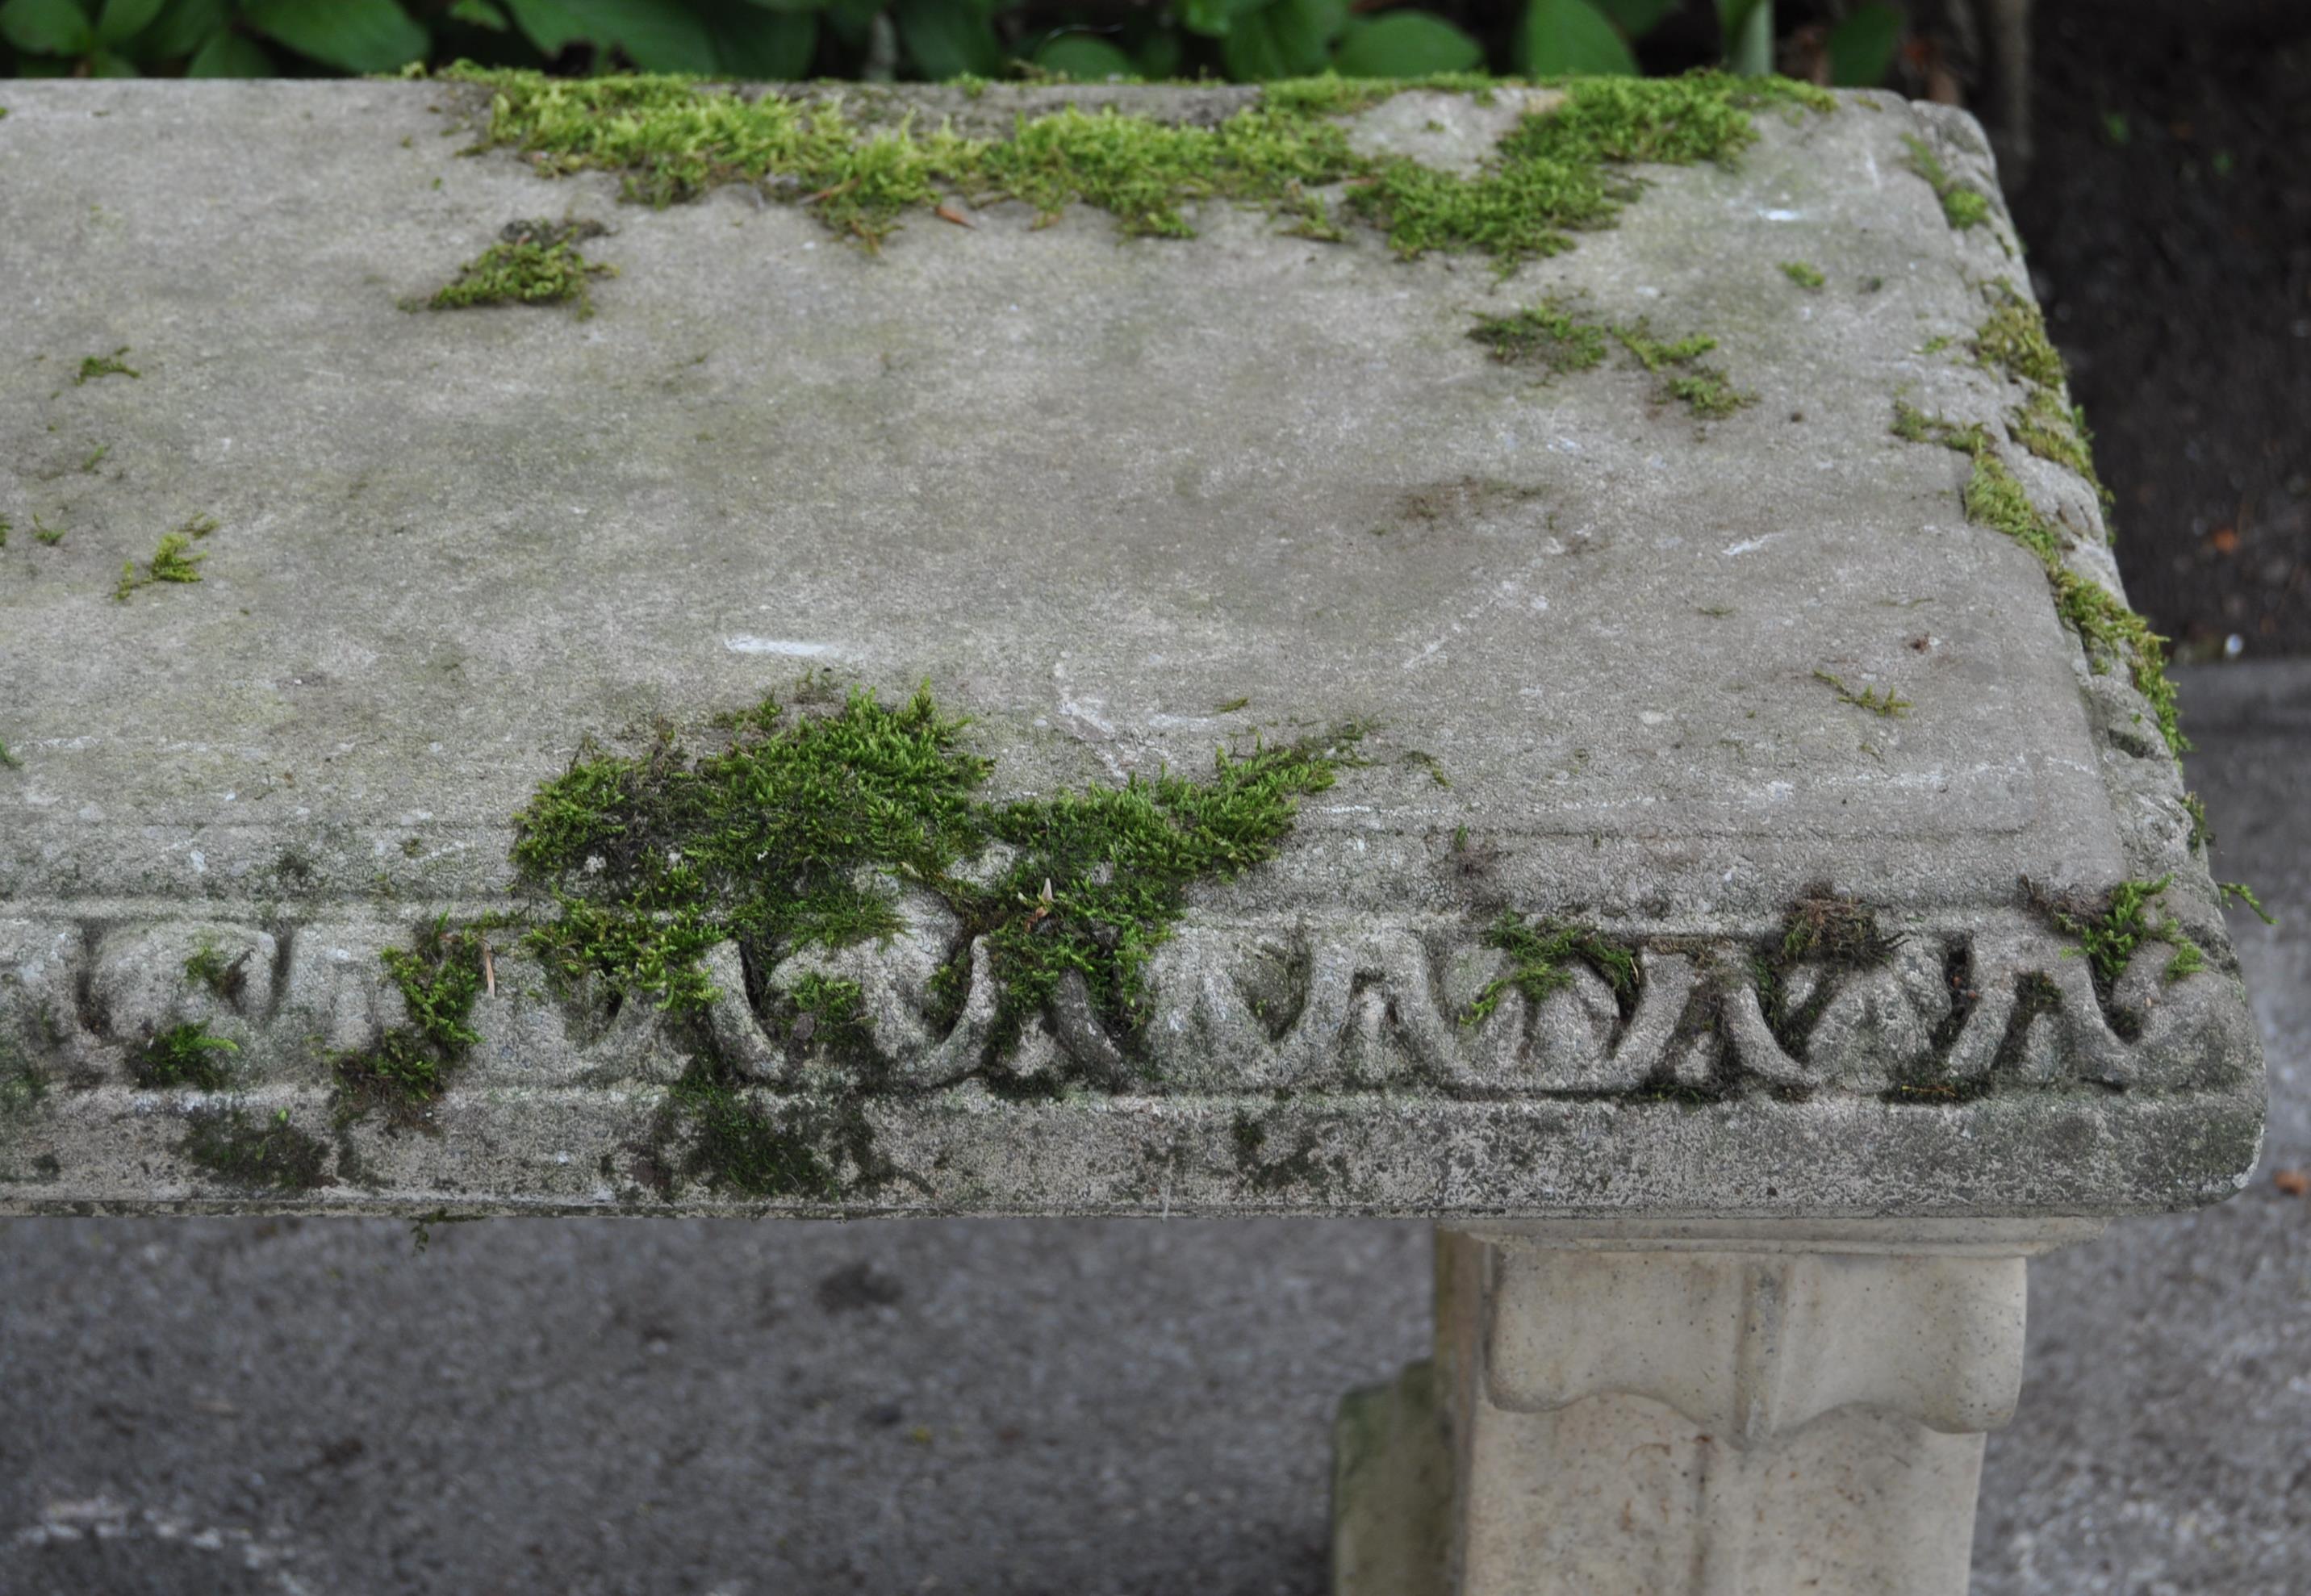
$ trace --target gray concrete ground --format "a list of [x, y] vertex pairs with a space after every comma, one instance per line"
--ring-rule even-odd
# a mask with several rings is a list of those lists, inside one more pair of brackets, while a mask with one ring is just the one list
[[[1374, 1222], [922, 1222], [836, 1227], [696, 1222], [511, 1221], [436, 1228], [423, 1252], [403, 1225], [320, 1221], [0, 1221], [0, 1591], [13, 1592], [699, 1592], [1314, 1593], [1322, 1590], [1327, 1424], [1339, 1392], [1419, 1354], [1425, 1339], [1426, 1237], [1417, 1226]], [[2265, 1163], [2244, 1198], [2202, 1216], [2117, 1225], [2105, 1240], [2037, 1266], [2024, 1413], [1991, 1443], [1975, 1557], [1980, 1596], [2193, 1592], [2301, 1596], [2311, 1574], [2311, 1199], [2286, 1196], [2273, 1173], [2311, 1164], [2311, 661], [2195, 673], [2185, 681], [2196, 781], [2220, 831], [2217, 875], [2250, 879], [2289, 923], [2276, 932], [2235, 918], [2273, 1068]]]

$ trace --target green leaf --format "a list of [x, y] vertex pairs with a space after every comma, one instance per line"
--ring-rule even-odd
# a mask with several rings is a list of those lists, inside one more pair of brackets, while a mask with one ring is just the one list
[[1112, 44], [1082, 32], [1066, 32], [1048, 40], [1037, 49], [1033, 57], [1035, 64], [1051, 73], [1078, 82], [1102, 82], [1112, 76], [1135, 76], [1139, 71], [1130, 57]]
[[621, 49], [643, 71], [710, 73], [716, 70], [715, 43], [702, 21], [676, 0], [506, 0], [519, 26], [541, 51], [551, 56], [573, 42]]
[[120, 79], [139, 77], [141, 73], [134, 61], [110, 49], [100, 47], [88, 57], [86, 63], [89, 75], [95, 78], [109, 78]]
[[1344, 25], [1347, 14], [1345, 0], [1273, 0], [1256, 10], [1236, 15], [1222, 46], [1223, 65], [1231, 79], [1250, 82], [1310, 75], [1321, 71], [1328, 62], [1330, 44]]
[[1622, 31], [1626, 38], [1635, 39], [1645, 36], [1668, 15], [1682, 7], [1684, 0], [1596, 0], [1597, 5]]
[[719, 70], [737, 77], [759, 81], [792, 81], [807, 76], [816, 48], [819, 21], [813, 11], [784, 12], [725, 0], [707, 12], [707, 19]]
[[1007, 62], [1007, 56], [987, 20], [972, 7], [952, 0], [900, 0], [894, 17], [899, 38], [915, 66], [926, 77], [938, 81], [967, 74], [986, 77], [1000, 76]]
[[1635, 75], [1638, 65], [1619, 33], [1590, 0], [1530, 0], [1520, 41], [1521, 69], [1538, 78], [1581, 74]]
[[1871, 3], [1858, 7], [1831, 31], [1826, 48], [1831, 83], [1840, 87], [1873, 88], [1883, 82], [1891, 67], [1905, 24], [1903, 13], [1892, 4]]
[[89, 17], [76, 0], [9, 0], [0, 7], [0, 33], [19, 49], [29, 52], [74, 56], [85, 55], [96, 42]]
[[135, 40], [136, 53], [146, 61], [168, 61], [189, 56], [229, 26], [231, 11], [230, 0], [170, 0], [153, 23]]
[[508, 31], [510, 24], [502, 10], [492, 0], [454, 0], [447, 13], [450, 19], [493, 31], [503, 32]]
[[194, 78], [260, 78], [278, 75], [278, 69], [266, 50], [257, 42], [228, 31], [216, 33], [193, 56], [187, 67], [187, 76]]
[[106, 0], [94, 29], [96, 40], [101, 45], [118, 45], [141, 31], [152, 22], [161, 7], [162, 0]]
[[384, 72], [425, 57], [431, 40], [425, 31], [412, 21], [394, 0], [252, 0], [242, 15], [249, 25], [274, 40], [316, 61], [353, 73]]
[[1773, 71], [1775, 39], [1772, 0], [1716, 0], [1723, 49], [1729, 68], [1739, 74], [1757, 75]]
[[1331, 65], [1342, 76], [1373, 78], [1408, 77], [1474, 69], [1482, 63], [1482, 48], [1464, 32], [1435, 15], [1420, 12], [1393, 12], [1370, 21], [1352, 21]]
[[1264, 0], [1186, 0], [1181, 13], [1182, 23], [1188, 31], [1209, 37], [1223, 37], [1229, 33], [1237, 13], [1259, 6]]

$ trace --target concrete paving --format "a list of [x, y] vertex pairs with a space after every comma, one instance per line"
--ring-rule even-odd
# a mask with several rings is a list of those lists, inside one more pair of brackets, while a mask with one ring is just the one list
[[[1309, 1593], [1322, 1591], [1327, 1427], [1339, 1393], [1420, 1354], [1426, 1335], [1427, 1236], [1418, 1225], [1370, 1222], [930, 1221], [830, 1226], [691, 1221], [503, 1221], [435, 1227], [422, 1252], [408, 1225], [372, 1220], [17, 1220], [0, 1222], [0, 1592], [17, 1592], [745, 1593], [814, 1592]], [[2270, 1055], [2273, 1102], [2263, 1163], [2245, 1197], [2200, 1216], [2118, 1223], [2103, 1241], [2036, 1266], [2028, 1379], [2020, 1418], [1991, 1441], [1975, 1550], [1978, 1595], [2301, 1596], [2311, 1522], [2311, 1199], [2286, 1195], [2273, 1174], [2311, 1164], [2311, 661], [2187, 674], [2190, 772], [2220, 832], [2216, 874], [2252, 881], [2287, 925], [2232, 919]]]

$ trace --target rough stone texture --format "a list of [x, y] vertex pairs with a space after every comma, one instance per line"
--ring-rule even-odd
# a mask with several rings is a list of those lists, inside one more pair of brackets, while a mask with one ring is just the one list
[[[47, 1596], [143, 1590], [288, 1596], [292, 1591], [408, 1596], [450, 1588], [523, 1596], [770, 1596], [783, 1591], [988, 1592], [990, 1596], [1313, 1596], [1325, 1589], [1326, 1436], [1342, 1389], [1384, 1378], [1429, 1344], [1428, 1229], [1398, 1222], [930, 1221], [835, 1226], [559, 1220], [436, 1226], [423, 1256], [391, 1221], [0, 1219], [0, 1589]], [[2115, 1223], [2101, 1240], [2032, 1264], [2028, 1360], [2019, 1417], [1988, 1442], [1975, 1563], [1975, 1596], [2298, 1596], [2311, 1504], [2295, 1477], [2311, 1415], [2311, 1208], [2272, 1186], [2271, 1169], [2311, 1165], [2311, 859], [2298, 815], [2311, 776], [2311, 667], [2257, 666], [2184, 674], [2193, 781], [2220, 821], [2217, 873], [2253, 880], [2287, 924], [2274, 932], [2234, 917], [2272, 1068], [2266, 1161], [2247, 1194], [2203, 1214]]]
[[[1996, 419], [2019, 394], [1963, 356], [2010, 230], [1950, 231], [1900, 141], [1925, 136], [1955, 173], [1990, 184], [1968, 122], [1875, 97], [1824, 118], [1769, 116], [1741, 167], [1662, 170], [1615, 227], [1517, 273], [1283, 237], [1265, 215], [1207, 206], [1196, 241], [1123, 240], [1097, 212], [1039, 230], [1001, 207], [968, 230], [920, 220], [872, 256], [738, 188], [658, 214], [619, 208], [604, 176], [545, 186], [509, 154], [455, 160], [474, 96], [445, 85], [22, 84], [0, 130], [0, 257], [18, 327], [0, 397], [1, 510], [66, 527], [59, 545], [11, 545], [0, 598], [11, 770], [0, 771], [0, 1031], [53, 1085], [0, 1129], [0, 1205], [509, 1211], [781, 1208], [791, 1211], [2010, 1214], [2164, 1209], [2225, 1196], [2254, 1156], [2262, 1086], [2252, 1027], [2173, 777], [2130, 688], [2089, 672], [2027, 553], [1960, 514], [1961, 458], [1886, 434], [1896, 394], [1958, 421]], [[509, 815], [588, 736], [702, 721], [818, 668], [894, 692], [928, 680], [1016, 794], [1203, 763], [1215, 741], [1368, 720], [1373, 760], [1308, 807], [1279, 860], [1197, 898], [1151, 974], [1152, 1020], [1129, 1038], [1038, 1025], [1008, 1060], [925, 1045], [903, 938], [869, 1003], [877, 1042], [920, 1088], [868, 1099], [863, 1123], [897, 1177], [805, 1203], [650, 1190], [630, 1155], [679, 1062], [644, 1015], [591, 1035], [507, 952], [474, 1055], [423, 1136], [373, 1118], [333, 1129], [328, 1059], [400, 1018], [377, 957], [429, 916], [502, 905]], [[234, 1189], [180, 1153], [192, 1095], [134, 1090], [124, 1060], [138, 1038], [199, 1016], [240, 1044], [245, 1108], [336, 1140], [331, 1185], [294, 1197]], [[1703, 427], [1620, 362], [1543, 384], [1467, 339], [1473, 318], [1553, 295], [1668, 337], [1703, 331], [1753, 406]], [[610, 222], [597, 314], [401, 311], [518, 217], [562, 209]], [[2152, 947], [2106, 1003], [2016, 884], [2089, 893], [2173, 871], [2171, 903], [2212, 968], [2171, 986]], [[1792, 896], [1818, 882], [1876, 903], [1901, 945], [1883, 967], [1792, 972], [1827, 1002], [1802, 1042], [1768, 1031], [1749, 968]], [[1459, 1023], [1501, 957], [1480, 936], [1499, 909], [1577, 917], [1647, 945], [1644, 993], [1623, 1014], [1596, 980]], [[216, 517], [201, 583], [107, 599], [120, 563], [193, 514]], [[205, 929], [268, 972], [232, 1015], [165, 979]], [[2086, 484], [2025, 456], [2016, 471], [2081, 535], [2078, 569], [2115, 581]], [[1899, 720], [1840, 702], [1818, 670], [1911, 701]], [[142, 377], [73, 382], [79, 358], [127, 345]], [[1055, 1068], [1069, 1089], [1021, 1103], [988, 1087]], [[2018, 981], [2038, 973], [2061, 990], [2052, 1012], [2016, 1016]], [[732, 986], [714, 1023], [743, 1042], [756, 1020]], [[1107, 1048], [1129, 1052], [1133, 1089], [1096, 1086]], [[1778, 269], [1796, 257], [1829, 278], [1809, 294]]]

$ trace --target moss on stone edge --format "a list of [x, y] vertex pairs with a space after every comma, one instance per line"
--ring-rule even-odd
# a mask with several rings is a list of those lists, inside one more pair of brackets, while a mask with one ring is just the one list
[[1208, 199], [1263, 206], [1320, 235], [1337, 229], [1311, 190], [1347, 183], [1341, 211], [1382, 232], [1400, 255], [1477, 251], [1506, 264], [1570, 249], [1574, 232], [1610, 225], [1642, 185], [1631, 165], [1731, 161], [1756, 137], [1752, 111], [1771, 105], [1833, 109], [1827, 92], [1787, 80], [1698, 74], [1675, 79], [1569, 79], [1561, 105], [1528, 114], [1499, 142], [1494, 161], [1473, 177], [1432, 170], [1402, 156], [1360, 155], [1333, 117], [1368, 107], [1399, 88], [1323, 79], [1268, 85], [1256, 103], [1208, 127], [1071, 106], [1017, 121], [1010, 138], [985, 140], [911, 121], [874, 128], [850, 118], [841, 97], [755, 96], [670, 76], [549, 78], [540, 74], [458, 66], [444, 75], [486, 87], [493, 98], [482, 147], [514, 146], [548, 176], [593, 168], [624, 172], [625, 197], [658, 205], [689, 199], [719, 182], [746, 181], [808, 209], [833, 231], [877, 246], [911, 212], [927, 211], [955, 194], [977, 204], [1020, 201], [1048, 220], [1078, 203], [1109, 211], [1129, 234], [1190, 237], [1184, 205]]
[[2107, 519], [2115, 506], [2114, 497], [2099, 478], [2091, 457], [2091, 437], [2081, 409], [2065, 401], [2066, 373], [2060, 354], [2052, 343], [2038, 309], [2001, 277], [1984, 287], [1992, 310], [1969, 344], [1978, 365], [2000, 371], [2027, 389], [2026, 404], [2010, 413], [2008, 435], [2035, 455], [2075, 471], [2094, 488]]
[[441, 310], [504, 304], [574, 304], [578, 319], [593, 315], [589, 282], [594, 275], [615, 275], [615, 266], [587, 261], [575, 246], [580, 241], [606, 231], [599, 223], [537, 222], [510, 222], [499, 241], [460, 267], [458, 276], [425, 300], [407, 306]]
[[2162, 909], [2154, 920], [2150, 907], [2172, 883], [2172, 873], [2155, 879], [2121, 881], [2095, 903], [2048, 902], [2042, 905], [2060, 930], [2078, 939], [2080, 954], [2089, 961], [2098, 994], [2107, 1008], [2112, 1003], [2114, 990], [2139, 950], [2148, 942], [2158, 941], [2174, 949], [2164, 973], [2170, 981], [2206, 968], [2204, 952], [2185, 933], [2177, 917]]
[[2177, 758], [2192, 746], [2180, 730], [2177, 693], [2166, 670], [2165, 641], [2103, 585], [2071, 570], [2062, 557], [2072, 543], [2054, 519], [2037, 510], [1983, 427], [1958, 425], [1897, 400], [1892, 432], [1906, 440], [1938, 443], [1970, 456], [1974, 468], [1961, 497], [1968, 518], [2011, 537], [2038, 558], [2052, 588], [2058, 614], [2081, 639], [2090, 667], [2099, 674], [2123, 663], [2133, 685], [2149, 704], [2166, 746]]
[[1191, 884], [1233, 875], [1272, 857], [1294, 824], [1300, 798], [1326, 789], [1352, 754], [1355, 728], [1326, 742], [1221, 754], [1203, 781], [1172, 773], [1037, 798], [990, 803], [979, 793], [990, 766], [924, 691], [897, 707], [855, 690], [836, 709], [799, 714], [771, 699], [721, 721], [724, 746], [693, 756], [665, 729], [644, 753], [622, 757], [589, 746], [518, 815], [514, 859], [529, 886], [551, 897], [554, 917], [531, 930], [528, 943], [559, 978], [604, 981], [616, 992], [668, 1012], [694, 1052], [649, 1142], [647, 1164], [662, 1183], [692, 1177], [750, 1196], [831, 1199], [847, 1164], [852, 1185], [884, 1179], [857, 1095], [876, 1069], [855, 982], [806, 976], [773, 1018], [790, 1040], [855, 1062], [854, 1086], [841, 1092], [781, 1096], [752, 1086], [719, 1053], [702, 1013], [718, 995], [701, 961], [708, 948], [732, 941], [749, 972], [767, 972], [798, 950], [851, 946], [901, 931], [896, 894], [902, 885], [934, 894], [960, 923], [964, 936], [933, 989], [955, 1011], [964, 1004], [972, 944], [983, 948], [999, 997], [986, 1065], [1068, 986], [1127, 1044], [1142, 1019], [1146, 965], [1182, 911]]
[[320, 1139], [292, 1124], [287, 1108], [262, 1120], [237, 1105], [198, 1109], [187, 1117], [187, 1135], [179, 1149], [187, 1159], [230, 1185], [279, 1191], [304, 1191], [329, 1184], [329, 1148]]
[[1951, 177], [1924, 141], [1914, 135], [1904, 135], [1903, 142], [1909, 153], [1911, 169], [1932, 187], [1951, 227], [1963, 231], [1988, 220], [1991, 209], [1988, 197], [1979, 190]]
[[1633, 1003], [1640, 979], [1635, 947], [1584, 927], [1505, 912], [1486, 931], [1484, 945], [1508, 954], [1511, 964], [1506, 973], [1487, 982], [1461, 1018], [1463, 1025], [1475, 1025], [1489, 1016], [1512, 990], [1536, 1006], [1572, 981], [1574, 965], [1585, 964], [1605, 980], [1621, 1004]]
[[1618, 342], [1637, 363], [1658, 379], [1657, 403], [1683, 402], [1698, 419], [1721, 419], [1756, 401], [1756, 394], [1736, 389], [1727, 373], [1699, 358], [1718, 346], [1715, 339], [1700, 334], [1668, 342], [1655, 338], [1644, 318], [1626, 327], [1582, 322], [1560, 301], [1552, 298], [1537, 306], [1500, 316], [1480, 315], [1468, 336], [1489, 349], [1495, 360], [1512, 364], [1539, 363], [1556, 375], [1594, 368], [1605, 359], [1609, 340]]
[[404, 999], [408, 1022], [388, 1029], [373, 1048], [334, 1056], [332, 1062], [342, 1093], [341, 1112], [349, 1116], [376, 1106], [408, 1118], [441, 1095], [452, 1070], [479, 1037], [469, 1023], [472, 1009], [484, 985], [482, 927], [450, 929], [446, 915], [423, 928], [412, 949], [386, 948], [380, 957]]

